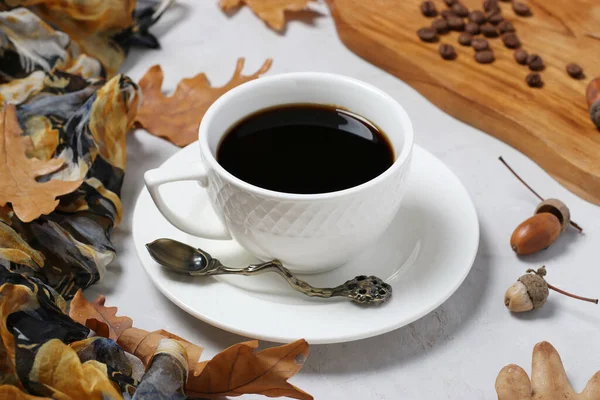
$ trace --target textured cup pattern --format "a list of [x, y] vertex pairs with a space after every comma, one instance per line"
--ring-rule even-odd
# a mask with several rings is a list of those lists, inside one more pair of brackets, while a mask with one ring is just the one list
[[346, 235], [358, 234], [375, 229], [390, 222], [399, 207], [403, 194], [410, 164], [409, 160], [403, 166], [367, 190], [362, 190], [339, 198], [308, 201], [280, 199], [247, 191], [224, 179], [212, 169], [208, 171], [209, 180], [208, 193], [215, 209], [221, 212], [225, 222], [231, 228], [248, 233], [257, 232], [292, 238], [330, 238]]

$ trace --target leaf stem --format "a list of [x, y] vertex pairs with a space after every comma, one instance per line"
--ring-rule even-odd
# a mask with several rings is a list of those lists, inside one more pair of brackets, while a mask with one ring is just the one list
[[579, 296], [575, 295], [572, 294], [562, 290], [548, 283], [547, 282], [548, 287], [553, 290], [561, 294], [580, 300], [597, 304], [599, 303], [599, 299], [593, 299]]
[[[504, 157], [500, 156], [499, 159], [509, 170], [518, 180], [522, 183], [537, 197], [542, 201], [544, 201], [544, 198], [542, 197], [530, 186], [513, 170], [503, 158]], [[575, 222], [571, 220], [570, 221], [570, 225], [581, 233], [583, 232], [583, 228]]]

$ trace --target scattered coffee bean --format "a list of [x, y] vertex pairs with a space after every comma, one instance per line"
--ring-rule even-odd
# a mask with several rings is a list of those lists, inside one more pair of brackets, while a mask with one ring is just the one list
[[433, 1], [423, 1], [420, 6], [421, 11], [424, 16], [429, 17], [434, 17], [438, 15], [438, 12], [436, 7]]
[[489, 12], [495, 10], [499, 10], [499, 6], [497, 0], [484, 0], [483, 3], [483, 7], [486, 12]]
[[573, 63], [571, 63], [566, 66], [566, 70], [567, 72], [572, 78], [577, 79], [583, 79], [585, 76], [582, 67], [577, 64]]
[[494, 38], [499, 36], [497, 29], [492, 25], [488, 23], [486, 23], [481, 27], [481, 31], [483, 35], [490, 38]]
[[522, 65], [526, 65], [527, 63], [528, 55], [527, 51], [521, 49], [514, 51], [514, 57], [517, 63]]
[[471, 34], [464, 32], [459, 35], [458, 42], [463, 46], [470, 46], [473, 38]]
[[489, 48], [489, 44], [487, 40], [482, 38], [473, 38], [471, 42], [472, 47], [478, 52], [486, 50], [490, 49]]
[[504, 19], [500, 10], [496, 10], [489, 13], [488, 13], [487, 17], [487, 21], [493, 25], [497, 25], [503, 21]]
[[444, 0], [445, 4], [449, 7], [451, 7], [458, 1], [456, 0]]
[[520, 16], [529, 16], [531, 15], [531, 11], [528, 5], [524, 3], [520, 2], [512, 2], [512, 7], [515, 13], [516, 14]]
[[476, 11], [471, 11], [469, 14], [469, 21], [480, 25], [485, 23], [486, 19], [484, 13], [478, 10], [474, 10]]
[[513, 0], [502, 0], [500, 1], [506, 2], [510, 2]]
[[459, 17], [455, 16], [454, 16], [447, 18], [448, 25], [451, 30], [459, 31], [463, 31], [465, 27], [465, 23], [463, 19]]
[[455, 3], [452, 7], [451, 9], [453, 13], [462, 18], [467, 17], [469, 14], [469, 10], [463, 4], [459, 3]]
[[504, 20], [497, 26], [498, 29], [501, 34], [509, 32], [515, 32], [515, 29], [512, 23], [508, 21]]
[[447, 20], [446, 20], [442, 18], [436, 18], [432, 23], [431, 27], [435, 29], [438, 34], [444, 34], [448, 32], [449, 28]]
[[530, 54], [527, 59], [527, 64], [532, 71], [540, 71], [544, 69], [545, 67], [543, 60], [539, 55], [535, 54]]
[[495, 57], [493, 51], [489, 50], [482, 50], [484, 51], [479, 51], [475, 53], [475, 60], [479, 63], [483, 64], [487, 64], [491, 63], [495, 61]]
[[435, 42], [437, 39], [437, 33], [435, 29], [430, 27], [425, 27], [425, 28], [418, 29], [417, 34], [422, 41], [427, 42]]
[[441, 12], [441, 16], [446, 19], [450, 18], [452, 16], [457, 16], [450, 10], [444, 10]]
[[478, 35], [480, 32], [480, 26], [476, 23], [472, 22], [468, 22], [465, 27], [465, 31], [472, 35]]
[[525, 80], [528, 85], [533, 88], [540, 88], [544, 85], [541, 75], [538, 73], [530, 73], [526, 76]]
[[502, 40], [504, 44], [507, 48], [514, 49], [518, 48], [522, 45], [517, 35], [513, 32], [509, 32], [502, 35]]
[[454, 60], [457, 56], [457, 54], [453, 46], [448, 44], [441, 44], [439, 48], [439, 52], [442, 58], [446, 60]]

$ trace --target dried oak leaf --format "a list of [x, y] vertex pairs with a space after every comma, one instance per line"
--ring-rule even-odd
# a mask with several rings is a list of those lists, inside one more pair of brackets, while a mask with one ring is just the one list
[[186, 340], [164, 330], [149, 332], [141, 329], [133, 328], [133, 322], [131, 318], [117, 315], [118, 307], [105, 307], [105, 296], [99, 295], [91, 304], [86, 300], [80, 288], [72, 300], [69, 315], [72, 319], [94, 330], [98, 335], [115, 340], [123, 350], [136, 356], [148, 367], [159, 341], [164, 338], [175, 339], [186, 349], [190, 370], [193, 370], [199, 359], [202, 352], [202, 347], [194, 345]]
[[271, 397], [285, 396], [302, 400], [312, 400], [313, 397], [286, 381], [300, 370], [308, 354], [308, 344], [304, 339], [285, 345], [267, 349], [254, 353], [258, 345], [258, 341], [253, 341], [236, 344], [218, 354], [210, 361], [198, 362], [202, 348], [164, 330], [151, 332], [131, 327], [132, 322], [129, 318], [116, 316], [117, 307], [104, 307], [104, 296], [100, 296], [92, 303], [87, 302], [80, 289], [73, 299], [69, 315], [75, 320], [98, 332], [104, 333], [106, 338], [111, 333], [121, 348], [125, 351], [138, 357], [147, 368], [150, 364], [160, 340], [166, 338], [173, 339], [180, 343], [186, 351], [189, 369], [186, 391], [187, 396], [209, 398], [221, 396], [238, 396], [244, 394], [260, 394]]
[[312, 0], [220, 0], [219, 5], [223, 11], [227, 11], [231, 9], [239, 7], [244, 2], [258, 17], [269, 25], [273, 30], [280, 31], [285, 27], [285, 11], [300, 11], [306, 8]]
[[178, 146], [183, 147], [197, 140], [198, 127], [205, 113], [212, 103], [227, 91], [245, 82], [256, 79], [269, 70], [272, 64], [272, 60], [268, 58], [258, 71], [252, 75], [246, 76], [241, 74], [244, 64], [244, 58], [239, 58], [233, 77], [227, 84], [221, 87], [211, 87], [209, 81], [204, 73], [199, 74], [192, 78], [183, 79], [178, 85], [172, 96], [165, 96], [161, 91], [164, 76], [161, 68], [158, 64], [150, 68], [138, 83], [143, 93], [142, 102], [136, 118], [136, 123], [154, 135], [165, 138]]
[[574, 391], [569, 382], [560, 357], [555, 348], [549, 342], [541, 342], [534, 347], [532, 361], [532, 376], [531, 381], [524, 370], [516, 365], [508, 365], [501, 370], [496, 380], [496, 389], [498, 396], [498, 400], [595, 400], [600, 399], [600, 371], [595, 374], [589, 381], [583, 392], [578, 394]]
[[286, 381], [300, 370], [308, 354], [308, 343], [304, 340], [300, 340], [286, 345], [266, 349], [254, 354], [258, 344], [257, 340], [237, 344], [216, 355], [213, 359], [199, 364], [196, 369], [202, 371], [189, 377], [186, 389], [186, 395], [193, 397], [211, 398], [221, 396], [237, 396], [245, 394], [259, 394], [271, 397], [279, 397], [284, 396], [304, 400], [313, 400], [312, 396]]
[[99, 295], [91, 304], [85, 298], [81, 289], [79, 289], [71, 301], [69, 316], [74, 320], [84, 325], [93, 330], [100, 336], [107, 337], [116, 341], [124, 331], [132, 327], [133, 323], [132, 319], [128, 317], [121, 317], [115, 316], [118, 310], [117, 307], [105, 307], [105, 296]]
[[35, 178], [55, 172], [63, 166], [64, 160], [56, 159], [45, 161], [34, 158], [26, 158], [26, 139], [21, 136], [22, 132], [18, 122], [15, 105], [5, 105], [0, 111], [0, 208], [10, 203], [16, 216], [23, 222], [30, 222], [40, 216], [51, 213], [57, 206], [59, 202], [56, 197], [73, 192], [81, 185], [82, 180], [70, 181], [52, 180], [45, 182], [38, 182]]

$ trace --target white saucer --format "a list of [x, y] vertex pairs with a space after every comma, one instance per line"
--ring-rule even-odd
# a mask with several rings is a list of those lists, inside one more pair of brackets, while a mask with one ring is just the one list
[[[189, 236], [170, 225], [157, 210], [146, 189], [139, 195], [133, 217], [133, 236], [140, 260], [150, 278], [160, 291], [183, 310], [212, 325], [244, 336], [276, 342], [290, 342], [302, 337], [312, 344], [345, 342], [379, 335], [406, 325], [434, 310], [455, 292], [469, 273], [476, 254], [479, 240], [478, 219], [472, 202], [458, 178], [437, 158], [420, 147], [415, 145], [412, 170], [408, 182], [409, 186], [400, 210], [391, 226], [375, 245], [350, 263], [335, 270], [301, 277], [314, 286], [335, 286], [358, 275], [376, 275], [393, 286], [393, 297], [389, 302], [377, 307], [362, 307], [343, 299], [312, 299], [292, 290], [279, 275], [269, 273], [254, 277], [232, 276], [214, 277], [189, 277], [167, 271], [152, 260], [144, 245], [160, 237], [173, 238], [201, 248], [230, 267], [242, 267], [257, 261], [234, 241], [214, 241]], [[167, 202], [183, 215], [206, 224], [214, 223], [217, 219], [205, 193], [193, 182], [179, 182], [162, 186]], [[196, 142], [177, 153], [164, 163], [163, 168], [183, 169], [200, 161]]]

